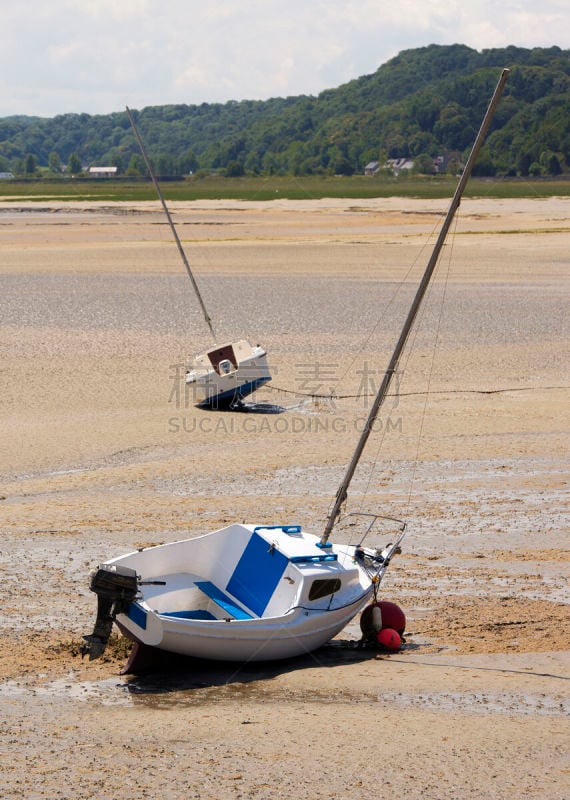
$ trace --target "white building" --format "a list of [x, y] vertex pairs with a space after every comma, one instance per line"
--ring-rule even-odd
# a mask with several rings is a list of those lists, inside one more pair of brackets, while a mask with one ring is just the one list
[[88, 174], [94, 177], [107, 177], [105, 178], [115, 177], [117, 174], [117, 167], [113, 166], [107, 166], [103, 167], [89, 167]]

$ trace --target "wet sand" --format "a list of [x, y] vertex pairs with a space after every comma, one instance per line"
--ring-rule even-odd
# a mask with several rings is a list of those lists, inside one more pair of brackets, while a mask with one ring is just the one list
[[197, 664], [147, 678], [120, 677], [126, 649], [118, 641], [99, 663], [80, 660], [79, 644], [94, 622], [95, 599], [87, 587], [89, 571], [101, 561], [139, 546], [206, 532], [235, 519], [265, 524], [296, 523], [319, 533], [437, 232], [445, 202], [390, 200], [251, 203], [226, 201], [175, 204], [173, 213], [220, 339], [245, 336], [266, 346], [275, 380], [254, 397], [266, 414], [215, 413], [197, 410], [182, 389], [182, 365], [211, 341], [157, 204], [3, 204], [0, 208], [0, 342], [2, 349], [0, 481], [2, 650], [0, 660], [4, 778], [2, 798], [193, 798], [362, 797], [382, 789], [411, 798], [568, 798], [570, 771], [567, 757], [569, 653], [568, 387], [570, 204], [569, 200], [464, 200], [455, 234], [446, 246], [421, 323], [350, 493], [350, 510], [372, 510], [407, 520], [409, 534], [385, 578], [382, 596], [401, 604], [408, 618], [406, 645], [397, 655], [354, 648], [360, 632], [357, 620], [332, 645], [302, 659], [270, 666]]

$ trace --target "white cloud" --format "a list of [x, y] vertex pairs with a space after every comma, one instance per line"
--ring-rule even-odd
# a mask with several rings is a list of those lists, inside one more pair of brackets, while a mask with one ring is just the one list
[[369, 0], [108, 0], [29, 0], [25, 3], [0, 7], [0, 27], [3, 32], [3, 46], [0, 52], [0, 117], [16, 113], [49, 116], [67, 111], [101, 113], [122, 109], [126, 103], [136, 108], [167, 103], [199, 103], [317, 93], [373, 71], [402, 50], [432, 44], [464, 43], [477, 49], [510, 45], [570, 47], [570, 7], [566, 0], [506, 0], [502, 5], [489, 0], [400, 0], [396, 5]]
[[120, 19], [127, 19], [151, 13], [152, 0], [68, 0], [60, 4], [67, 7], [70, 13], [77, 12], [80, 16], [84, 16], [94, 19], [101, 19], [109, 21]]

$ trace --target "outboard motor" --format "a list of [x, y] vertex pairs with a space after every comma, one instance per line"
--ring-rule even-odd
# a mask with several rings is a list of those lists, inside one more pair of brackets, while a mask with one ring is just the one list
[[127, 567], [115, 565], [102, 565], [92, 572], [90, 580], [90, 588], [97, 596], [98, 601], [96, 622], [92, 634], [84, 636], [86, 643], [82, 648], [82, 655], [89, 655], [90, 660], [96, 659], [104, 653], [112, 628], [113, 622], [117, 614], [126, 612], [130, 604], [137, 596], [139, 584], [138, 577], [135, 570]]

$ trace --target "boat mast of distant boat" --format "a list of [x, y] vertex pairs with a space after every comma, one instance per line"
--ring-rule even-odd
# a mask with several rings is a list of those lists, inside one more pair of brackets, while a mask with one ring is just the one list
[[161, 202], [184, 265], [191, 281], [202, 310], [204, 317], [214, 341], [217, 341], [213, 327], [212, 321], [208, 313], [197, 283], [190, 267], [169, 211], [148, 157], [137, 127], [132, 113], [130, 109], [126, 107], [127, 112], [133, 131], [149, 173], [159, 198]]
[[320, 542], [320, 547], [330, 547], [328, 540], [346, 499], [349, 486], [380, 409], [387, 395], [392, 379], [398, 368], [399, 360], [436, 266], [439, 255], [456, 212], [480, 148], [488, 130], [508, 77], [510, 70], [504, 69], [498, 82], [454, 195], [434, 249], [419, 286], [392, 356], [354, 453], [343, 480], [337, 492], [333, 507], [328, 517]]

